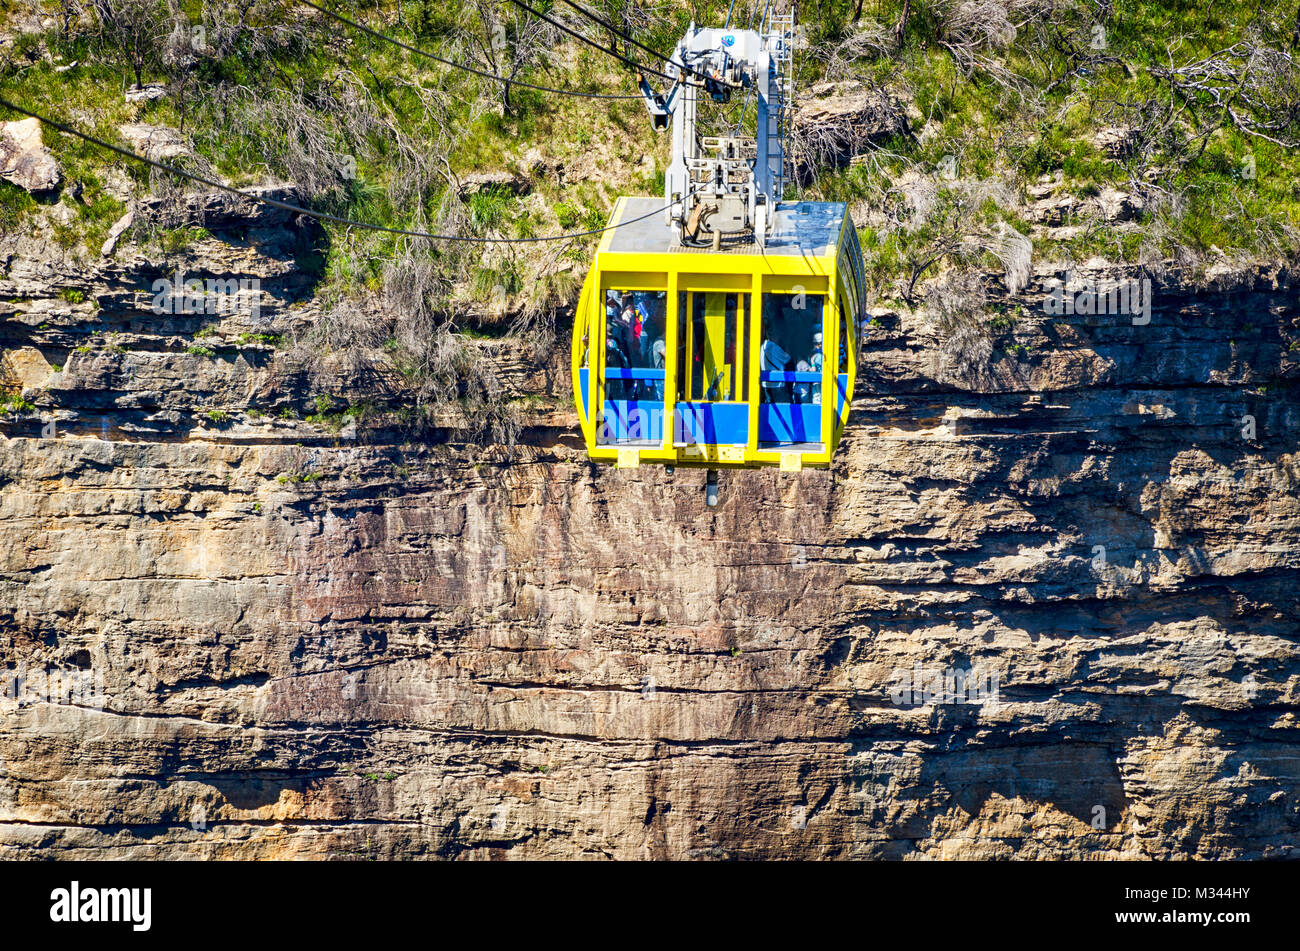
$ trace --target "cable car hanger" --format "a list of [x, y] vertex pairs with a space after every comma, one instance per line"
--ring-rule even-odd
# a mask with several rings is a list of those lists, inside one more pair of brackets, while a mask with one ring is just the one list
[[[720, 249], [723, 241], [756, 242], [761, 252], [770, 234], [775, 210], [783, 195], [787, 179], [786, 146], [792, 115], [794, 14], [773, 18], [769, 32], [729, 29], [730, 11], [724, 28], [699, 28], [693, 21], [664, 66], [673, 83], [665, 93], [654, 90], [643, 71], [637, 79], [655, 130], [662, 131], [672, 126], [671, 163], [665, 175], [665, 200], [674, 208], [667, 213], [667, 224], [679, 230], [683, 244]], [[754, 137], [726, 136], [699, 137], [696, 122], [699, 97], [683, 91], [701, 87], [714, 103], [728, 103], [735, 89], [754, 94], [756, 109]]]

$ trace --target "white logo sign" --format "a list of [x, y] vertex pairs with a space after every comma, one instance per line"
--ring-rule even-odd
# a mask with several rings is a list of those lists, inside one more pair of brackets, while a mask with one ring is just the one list
[[152, 895], [150, 888], [81, 888], [78, 881], [73, 880], [69, 888], [54, 889], [51, 893], [50, 920], [57, 923], [91, 923], [130, 922], [136, 932], [150, 931]]

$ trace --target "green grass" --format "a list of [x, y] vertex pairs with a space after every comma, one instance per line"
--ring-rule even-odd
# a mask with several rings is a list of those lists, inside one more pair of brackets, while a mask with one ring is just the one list
[[471, 196], [467, 203], [471, 220], [478, 230], [487, 231], [497, 228], [507, 213], [513, 201], [513, 196], [508, 189], [497, 185], [487, 185]]
[[283, 485], [297, 483], [312, 483], [320, 480], [324, 478], [324, 474], [319, 472], [307, 473], [295, 473], [284, 473], [276, 477], [276, 482]]
[[0, 232], [12, 233], [17, 231], [27, 216], [38, 207], [35, 199], [23, 189], [16, 185], [0, 180]]
[[339, 432], [350, 422], [359, 422], [374, 416], [379, 411], [374, 403], [367, 401], [338, 408], [338, 402], [331, 397], [322, 394], [313, 401], [318, 411], [305, 417], [306, 422], [321, 426], [335, 433]]
[[[654, 134], [639, 102], [578, 99], [513, 88], [504, 110], [496, 84], [408, 54], [332, 23], [316, 33], [296, 25], [281, 48], [261, 57], [244, 48], [200, 63], [184, 112], [185, 129], [206, 161], [237, 185], [289, 177], [300, 132], [279, 121], [236, 122], [217, 87], [246, 89], [262, 103], [290, 104], [286, 90], [301, 91], [310, 122], [336, 156], [355, 163], [355, 178], [325, 174], [312, 202], [324, 209], [384, 226], [437, 228], [448, 209], [456, 209], [471, 233], [524, 237], [601, 228], [616, 194], [658, 194], [667, 162], [667, 136]], [[1022, 187], [1047, 174], [1061, 174], [1066, 191], [1081, 196], [1126, 184], [1130, 169], [1092, 144], [1098, 128], [1122, 120], [1125, 109], [1169, 91], [1151, 69], [1199, 59], [1234, 43], [1256, 27], [1284, 36], [1295, 18], [1294, 3], [1273, 9], [1237, 2], [1206, 4], [1173, 1], [1114, 6], [1104, 23], [1107, 59], [1071, 74], [1063, 50], [1087, 45], [1099, 7], [1081, 2], [1063, 10], [1066, 43], [1041, 43], [1032, 23], [1021, 25], [1011, 46], [988, 57], [1021, 75], [1032, 90], [1051, 88], [1034, 108], [986, 69], [963, 70], [944, 46], [943, 6], [916, 1], [900, 48], [862, 57], [849, 66], [851, 76], [883, 85], [910, 101], [917, 137], [898, 136], [879, 145], [889, 153], [876, 163], [825, 171], [805, 194], [877, 209], [889, 201], [894, 179], [912, 167], [930, 174], [947, 155], [958, 156], [962, 179], [1000, 179]], [[1149, 232], [1162, 253], [1294, 254], [1300, 229], [1300, 154], [1229, 128], [1211, 135], [1204, 150], [1163, 171], [1160, 184], [1184, 196], [1180, 206], [1155, 211], [1139, 230], [1103, 228], [1067, 241], [1041, 241], [1035, 254], [1137, 260]], [[173, 97], [129, 105], [120, 94], [128, 69], [84, 31], [69, 38], [48, 33], [23, 36], [0, 70], [0, 94], [48, 108], [119, 144], [118, 126], [129, 121], [180, 127], [183, 111]], [[125, 207], [104, 188], [112, 164], [145, 184], [148, 173], [65, 134], [46, 133], [68, 185], [56, 198], [37, 199], [0, 182], [0, 230], [16, 230], [45, 204], [58, 201], [74, 210], [70, 223], [50, 228], [57, 246], [97, 248]], [[556, 252], [579, 264], [588, 261], [598, 236], [524, 251], [507, 261], [438, 248], [433, 252], [460, 295], [491, 303], [503, 287], [517, 304], [553, 294], [540, 278]], [[404, 40], [469, 57], [464, 37], [483, 28], [473, 7], [440, 0], [410, 0], [400, 5], [394, 0], [363, 4], [356, 15]], [[384, 263], [399, 245], [393, 236], [357, 235], [329, 224], [329, 250], [317, 264], [327, 292], [340, 296], [380, 289]], [[598, 52], [567, 41], [518, 73], [521, 80], [577, 89], [627, 93], [635, 88], [629, 71]], [[854, 32], [855, 0], [800, 5], [806, 47], [795, 57], [800, 91], [825, 78], [826, 49]], [[884, 292], [909, 272], [938, 234], [931, 222], [910, 231], [863, 232], [873, 284]], [[531, 149], [552, 165], [584, 173], [532, 177], [537, 200], [492, 185], [459, 200], [451, 179], [481, 170], [522, 169]], [[656, 8], [636, 37], [661, 51], [671, 49], [689, 22], [721, 23], [728, 3], [694, 1]], [[1011, 210], [986, 205], [960, 212], [966, 228], [991, 228], [1001, 221], [1026, 230]], [[156, 242], [164, 254], [183, 253], [207, 233], [188, 226], [159, 233]], [[412, 184], [405, 175], [404, 147], [438, 158], [426, 182]], [[893, 26], [904, 0], [865, 4], [862, 17]], [[353, 124], [356, 108], [327, 105], [344, 93], [373, 112], [377, 122]], [[288, 8], [270, 5], [253, 13], [259, 26], [287, 23]], [[941, 187], [937, 215], [949, 213], [960, 194]], [[238, 343], [280, 345], [275, 335], [244, 335]], [[181, 0], [180, 9], [197, 19], [200, 0]], [[1256, 162], [1254, 179], [1239, 174], [1248, 155]], [[623, 12], [612, 0], [595, 3], [613, 17]], [[156, 64], [145, 81], [167, 78]], [[400, 145], [390, 130], [400, 128], [410, 141]], [[1217, 119], [1203, 108], [1198, 121]]]
[[36, 408], [33, 404], [23, 398], [19, 395], [9, 395], [4, 398], [0, 405], [0, 411], [6, 414], [35, 412]]

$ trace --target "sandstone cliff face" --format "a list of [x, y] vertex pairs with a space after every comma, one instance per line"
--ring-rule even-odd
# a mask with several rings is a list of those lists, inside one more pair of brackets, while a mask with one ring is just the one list
[[[1029, 309], [973, 364], [920, 313], [876, 315], [845, 445], [830, 472], [723, 474], [719, 507], [703, 506], [703, 472], [595, 469], [577, 447], [561, 374], [518, 376], [521, 390], [550, 386], [559, 408], [534, 412], [518, 449], [422, 444], [278, 417], [308, 394], [294, 352], [238, 333], [289, 333], [317, 312], [304, 260], [318, 236], [272, 212], [241, 220], [213, 206], [206, 237], [182, 261], [193, 272], [260, 277], [263, 321], [220, 320], [219, 338], [195, 338], [210, 317], [150, 313], [149, 282], [177, 269], [128, 245], [99, 263], [64, 259], [40, 238], [11, 236], [0, 244], [0, 322], [8, 377], [38, 408], [4, 416], [0, 460], [0, 666], [30, 679], [0, 699], [0, 858], [566, 857], [681, 858], [1288, 857], [1300, 849], [1300, 492], [1296, 274], [1264, 267], [1198, 291], [1172, 278], [1157, 286], [1149, 325], [1125, 317], [1045, 316], [1038, 307], [1053, 275], [1045, 268], [1016, 301]], [[980, 704], [923, 695], [943, 671], [970, 671], [997, 689]], [[82, 671], [103, 689], [51, 704], [33, 684], [45, 671]], [[378, 384], [341, 369], [329, 392], [354, 400]]]

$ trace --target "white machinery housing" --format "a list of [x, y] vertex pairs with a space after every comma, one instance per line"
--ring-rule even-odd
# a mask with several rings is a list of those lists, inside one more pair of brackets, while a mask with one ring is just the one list
[[[777, 203], [782, 199], [786, 180], [785, 146], [792, 100], [793, 12], [771, 18], [769, 31], [698, 28], [692, 24], [664, 68], [675, 81], [667, 95], [657, 95], [642, 75], [640, 84], [656, 128], [663, 129], [672, 120], [672, 160], [665, 177], [668, 226], [679, 229], [682, 244], [718, 248], [724, 243], [755, 241], [761, 247], [765, 244]], [[757, 108], [754, 136], [698, 136], [696, 122], [701, 90], [713, 102], [727, 102], [737, 89], [755, 97]]]

